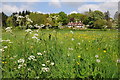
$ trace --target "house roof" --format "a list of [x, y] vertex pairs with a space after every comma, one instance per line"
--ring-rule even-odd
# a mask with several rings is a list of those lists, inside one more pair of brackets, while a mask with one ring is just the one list
[[83, 23], [81, 22], [70, 22], [66, 25], [73, 26], [83, 26]]

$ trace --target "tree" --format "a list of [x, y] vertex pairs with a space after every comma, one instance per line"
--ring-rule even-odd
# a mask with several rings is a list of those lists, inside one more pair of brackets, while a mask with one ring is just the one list
[[101, 19], [100, 20], [96, 20], [94, 23], [94, 28], [98, 29], [102, 29], [105, 28], [106, 22], [105, 20]]
[[114, 19], [117, 20], [118, 18], [119, 12], [117, 10], [114, 16]]
[[110, 19], [110, 15], [109, 11], [108, 11], [103, 14], [105, 14], [105, 18], [108, 22]]
[[97, 10], [93, 11], [85, 12], [85, 15], [88, 16], [84, 18], [86, 19], [83, 21], [84, 24], [89, 25], [89, 28], [94, 28], [94, 22], [101, 19], [104, 19], [104, 15], [103, 12], [99, 11], [100, 10]]
[[104, 19], [104, 15], [103, 12], [99, 11], [100, 10], [95, 10], [93, 13], [93, 15], [95, 19], [95, 20]]
[[7, 27], [6, 21], [8, 17], [3, 11], [2, 14], [2, 25], [3, 27]]
[[79, 21], [77, 22], [82, 21], [83, 22], [86, 17], [86, 15], [79, 13], [73, 13], [69, 15], [68, 14], [68, 18], [71, 23], [71, 21], [74, 22]]
[[89, 7], [89, 12], [93, 12], [92, 11]]
[[6, 21], [8, 27], [9, 26], [14, 26], [12, 18], [12, 16], [8, 17]]
[[39, 13], [40, 14], [34, 13], [30, 13], [29, 18], [33, 21], [33, 25], [38, 24], [38, 25], [45, 24], [47, 17], [45, 14]]
[[118, 15], [118, 27], [120, 30], [120, 12]]
[[107, 21], [106, 24], [108, 29], [111, 29], [112, 27], [112, 22], [111, 21]]
[[68, 23], [68, 19], [67, 14], [64, 13], [64, 12], [60, 12], [58, 13], [59, 17], [59, 22], [63, 23], [62, 24], [62, 25], [66, 25]]

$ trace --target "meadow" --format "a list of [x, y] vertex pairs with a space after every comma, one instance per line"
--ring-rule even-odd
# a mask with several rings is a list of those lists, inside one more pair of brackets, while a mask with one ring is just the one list
[[29, 30], [31, 29], [25, 30], [14, 30], [6, 32], [4, 29], [2, 32], [2, 38], [1, 43], [2, 41], [2, 46], [0, 50], [2, 51], [1, 61], [2, 67], [2, 77], [5, 78], [83, 78], [87, 79], [106, 78], [118, 78], [119, 76], [118, 67], [120, 60], [119, 62], [118, 51], [118, 31], [115, 30], [111, 31], [112, 30], [106, 31], [89, 31], [69, 30], [60, 30], [56, 29], [52, 30], [53, 29], [47, 30], [42, 29], [40, 30]]

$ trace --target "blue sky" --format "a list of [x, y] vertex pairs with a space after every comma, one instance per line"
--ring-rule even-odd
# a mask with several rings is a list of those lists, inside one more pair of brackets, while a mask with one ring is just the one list
[[56, 2], [52, 1], [50, 2], [3, 2], [2, 4], [2, 8], [3, 12], [4, 12], [8, 15], [9, 15], [13, 12], [25, 10], [28, 10], [36, 12], [49, 13], [57, 13], [61, 11], [63, 11], [68, 14], [73, 13], [82, 13], [89, 10], [90, 7], [92, 10], [99, 10], [104, 12], [108, 10], [110, 11], [111, 15], [112, 16], [113, 16], [115, 12], [116, 12], [118, 7], [117, 4], [119, 3], [115, 2]]

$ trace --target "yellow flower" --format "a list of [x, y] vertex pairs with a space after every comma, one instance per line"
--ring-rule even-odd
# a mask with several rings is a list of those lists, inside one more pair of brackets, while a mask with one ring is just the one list
[[78, 65], [81, 65], [79, 64], [81, 63], [77, 62]]
[[106, 53], [106, 50], [102, 51], [105, 53]]
[[30, 46], [30, 48], [33, 48], [33, 46]]
[[4, 64], [8, 62], [2, 62]]
[[3, 61], [2, 63], [4, 63]]
[[78, 56], [79, 59], [81, 56]]
[[6, 63], [8, 62], [3, 62]]

